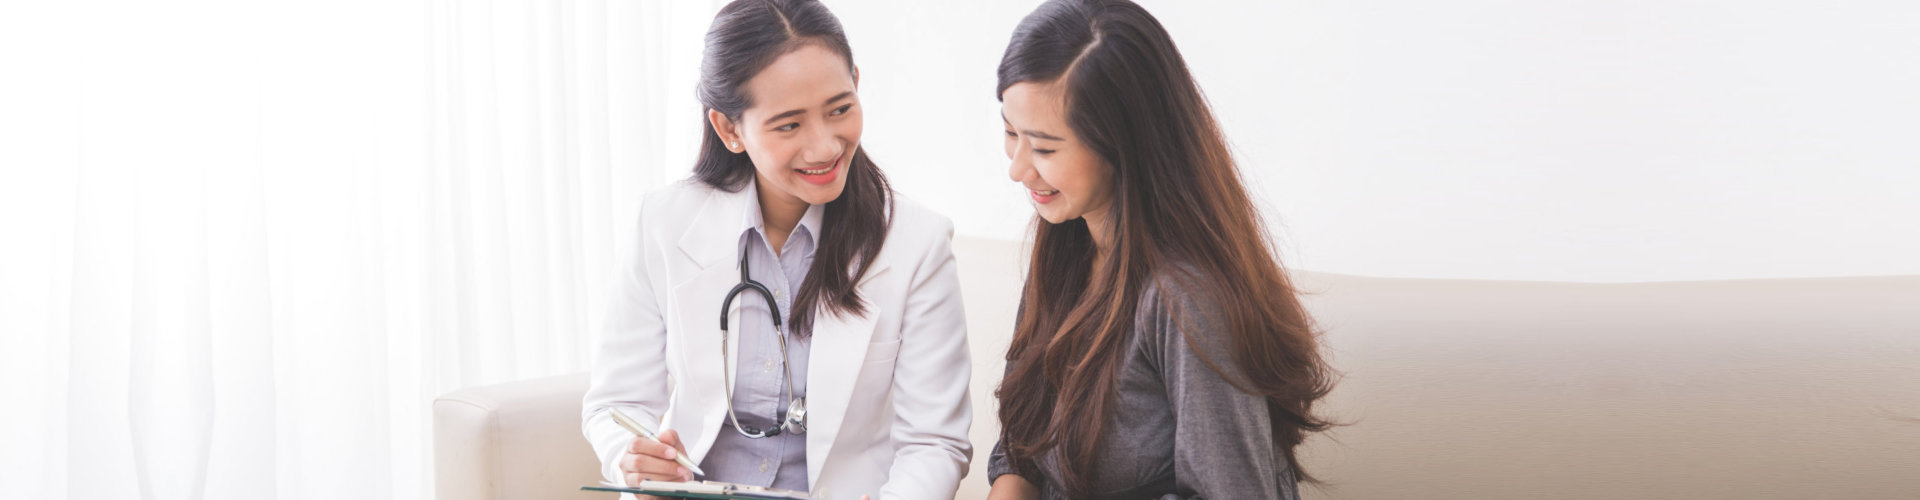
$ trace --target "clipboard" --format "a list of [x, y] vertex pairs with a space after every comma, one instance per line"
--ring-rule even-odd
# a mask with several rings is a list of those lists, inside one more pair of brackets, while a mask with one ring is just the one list
[[581, 490], [640, 494], [671, 498], [730, 500], [817, 500], [805, 492], [769, 488], [712, 481], [680, 482], [644, 480], [638, 485], [633, 487], [603, 483], [599, 485], [581, 486]]

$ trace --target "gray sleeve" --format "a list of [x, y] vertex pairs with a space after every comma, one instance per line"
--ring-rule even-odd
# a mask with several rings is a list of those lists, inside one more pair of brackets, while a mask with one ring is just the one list
[[1136, 327], [1151, 342], [1144, 348], [1155, 349], [1169, 400], [1175, 408], [1175, 476], [1177, 495], [1166, 495], [1163, 499], [1179, 498], [1202, 499], [1297, 499], [1294, 481], [1281, 479], [1292, 477], [1281, 455], [1276, 454], [1265, 398], [1241, 391], [1207, 364], [1210, 360], [1237, 381], [1246, 381], [1232, 357], [1232, 340], [1224, 328], [1224, 311], [1204, 293], [1194, 293], [1174, 287], [1144, 297], [1142, 308], [1151, 308]]
[[[1001, 475], [1012, 474], [1016, 473], [1013, 469], [1008, 457], [1004, 449], [1004, 436], [997, 440], [989, 456], [987, 477], [990, 485]], [[1011, 362], [1003, 372], [1002, 383], [1004, 383], [1005, 375], [1011, 371]]]
[[1009, 463], [1001, 442], [997, 441], [990, 455], [988, 463], [988, 480], [990, 486], [999, 476], [1015, 473], [1012, 469]]
[[[1000, 475], [1016, 474], [1004, 449], [1004, 433], [996, 442], [989, 456], [987, 477], [990, 487]], [[1006, 376], [1010, 373], [1013, 366], [1010, 360], [1003, 369], [1003, 375], [1000, 383], [1004, 384]], [[1019, 318], [1024, 313], [1025, 307], [1023, 302], [1016, 310], [1015, 318]], [[1039, 483], [1029, 478], [1029, 482]]]

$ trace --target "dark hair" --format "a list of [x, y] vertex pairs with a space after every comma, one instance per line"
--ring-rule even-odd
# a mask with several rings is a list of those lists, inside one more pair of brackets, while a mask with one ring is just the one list
[[[714, 19], [707, 34], [696, 96], [703, 106], [736, 121], [753, 103], [745, 85], [780, 56], [809, 44], [816, 44], [844, 57], [851, 72], [853, 65], [851, 50], [838, 20], [816, 0], [736, 0], [724, 6]], [[789, 312], [791, 332], [801, 336], [810, 335], [815, 310], [823, 310], [834, 314], [864, 314], [865, 304], [855, 287], [881, 249], [889, 229], [892, 194], [886, 178], [860, 146], [847, 165], [845, 189], [838, 198], [826, 204], [815, 258]], [[702, 110], [701, 123], [705, 133], [692, 176], [711, 187], [737, 193], [754, 177], [755, 169], [749, 156], [727, 150]], [[858, 260], [858, 266], [852, 274], [847, 272]]]
[[[1020, 22], [999, 66], [999, 95], [1014, 84], [1064, 82], [1066, 118], [1076, 136], [1111, 169], [1113, 249], [1101, 269], [1090, 268], [1095, 242], [1083, 218], [1052, 226], [1036, 218], [1035, 242], [1014, 337], [1007, 353], [1009, 372], [998, 391], [1004, 446], [1016, 471], [1033, 471], [1034, 460], [1050, 449], [1058, 451], [1060, 478], [1073, 498], [1093, 495], [1091, 476], [1102, 430], [1112, 412], [1118, 367], [1143, 294], [1154, 279], [1172, 279], [1219, 305], [1240, 378], [1196, 348], [1208, 366], [1242, 391], [1265, 397], [1275, 446], [1300, 477], [1311, 480], [1299, 466], [1294, 450], [1308, 433], [1324, 430], [1331, 424], [1312, 415], [1312, 405], [1331, 390], [1334, 375], [1319, 353], [1319, 336], [1274, 253], [1256, 207], [1246, 191], [1222, 133], [1168, 33], [1147, 11], [1127, 0], [1051, 0]], [[1196, 345], [1192, 336], [1213, 333], [1184, 330], [1189, 347]]]

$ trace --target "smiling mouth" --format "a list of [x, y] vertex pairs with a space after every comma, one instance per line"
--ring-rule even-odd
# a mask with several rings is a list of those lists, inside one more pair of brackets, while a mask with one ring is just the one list
[[813, 169], [794, 169], [795, 171], [808, 176], [817, 176], [824, 175], [833, 171], [840, 166], [841, 162], [846, 159], [847, 154], [843, 152], [841, 156], [836, 158], [831, 162], [821, 168]]
[[1059, 193], [1059, 190], [1055, 189], [1056, 190], [1031, 190], [1036, 194], [1040, 196], [1051, 196]]

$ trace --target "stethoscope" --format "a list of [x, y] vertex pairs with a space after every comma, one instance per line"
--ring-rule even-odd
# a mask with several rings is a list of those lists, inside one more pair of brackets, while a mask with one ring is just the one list
[[[804, 397], [794, 398], [791, 373], [788, 367], [787, 338], [778, 305], [769, 289], [757, 281], [750, 279], [747, 258], [743, 251], [740, 262], [741, 281], [730, 290], [724, 300], [720, 314], [720, 328], [722, 335], [723, 382], [725, 390], [728, 415], [736, 431], [747, 438], [756, 439], [778, 436], [784, 432], [797, 435], [806, 434], [806, 405]], [[732, 397], [730, 375], [732, 368], [725, 365], [731, 303], [739, 293], [748, 290], [757, 291], [765, 300], [771, 312], [773, 324], [780, 342], [782, 358], [781, 363], [787, 397], [791, 402], [787, 410], [786, 417], [779, 427], [763, 430], [750, 426], [741, 426], [731, 403]]]

